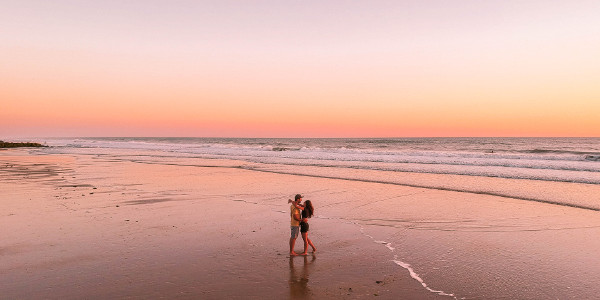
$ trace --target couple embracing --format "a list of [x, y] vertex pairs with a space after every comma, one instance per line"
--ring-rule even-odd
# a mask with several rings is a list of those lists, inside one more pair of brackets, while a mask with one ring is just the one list
[[289, 243], [290, 245], [290, 255], [293, 256], [299, 255], [294, 251], [294, 246], [299, 233], [300, 231], [304, 244], [304, 251], [300, 255], [307, 255], [308, 245], [312, 246], [313, 252], [316, 252], [316, 248], [312, 242], [308, 237], [309, 226], [308, 222], [308, 218], [312, 218], [314, 211], [312, 204], [310, 200], [306, 200], [304, 204], [302, 204], [303, 195], [297, 194], [294, 201], [288, 199], [288, 203], [290, 202], [292, 203], [290, 207], [291, 213], [291, 235]]

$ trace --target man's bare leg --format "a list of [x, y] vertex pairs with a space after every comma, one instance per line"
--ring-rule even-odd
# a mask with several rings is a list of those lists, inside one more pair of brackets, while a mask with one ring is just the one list
[[296, 239], [297, 238], [290, 238], [289, 245], [290, 243], [290, 256], [294, 256], [299, 255], [295, 252], [294, 251], [294, 247]]

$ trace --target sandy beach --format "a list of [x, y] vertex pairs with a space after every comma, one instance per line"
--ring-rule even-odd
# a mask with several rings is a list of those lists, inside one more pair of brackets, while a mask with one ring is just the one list
[[[598, 185], [485, 178], [484, 187], [474, 176], [405, 174], [391, 183], [367, 170], [353, 170], [358, 180], [336, 179], [334, 174], [311, 174], [308, 167], [296, 174], [282, 174], [275, 169], [248, 168], [235, 161], [219, 160], [180, 160], [90, 155], [42, 154], [30, 150], [13, 149], [0, 151], [0, 196], [3, 206], [0, 222], [2, 241], [0, 245], [0, 292], [5, 299], [149, 299], [153, 298], [210, 299], [556, 299], [593, 299], [600, 293], [600, 256], [596, 254], [600, 246], [600, 212], [593, 209]], [[311, 221], [310, 236], [319, 251], [304, 257], [288, 257], [289, 222], [289, 198], [300, 192], [315, 205], [316, 215]], [[576, 207], [519, 199], [519, 190], [568, 195]], [[442, 188], [451, 180], [503, 194], [454, 191]], [[299, 238], [295, 250], [301, 251], [302, 243]], [[432, 181], [442, 187], [431, 188]]]

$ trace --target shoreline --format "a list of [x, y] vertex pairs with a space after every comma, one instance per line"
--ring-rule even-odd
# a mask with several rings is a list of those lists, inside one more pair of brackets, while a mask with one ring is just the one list
[[[466, 175], [405, 172], [341, 168], [252, 163], [244, 161], [225, 159], [209, 159], [193, 158], [193, 164], [189, 162], [192, 157], [181, 159], [169, 156], [159, 157], [165, 161], [152, 161], [157, 158], [151, 154], [141, 155], [142, 159], [135, 159], [126, 154], [119, 159], [143, 164], [148, 163], [155, 164], [168, 162], [173, 165], [196, 167], [219, 167], [278, 174], [301, 176], [314, 178], [342, 180], [381, 184], [388, 184], [408, 187], [429, 189], [454, 192], [460, 192], [494, 196], [570, 207], [600, 211], [600, 185], [586, 183], [538, 180], [534, 179], [520, 179]], [[547, 190], [552, 190], [554, 194], [549, 194]], [[524, 185], [528, 189], [523, 189]]]
[[[327, 166], [292, 165], [271, 163], [265, 164], [225, 158], [200, 158], [183, 154], [179, 156], [171, 154], [161, 155], [162, 151], [123, 149], [103, 149], [103, 153], [93, 154], [85, 154], [79, 153], [71, 155], [81, 155], [100, 156], [125, 161], [133, 161], [139, 163], [169, 163], [174, 165], [202, 167], [228, 167], [255, 171], [329, 179], [334, 179], [398, 185], [402, 186], [489, 195], [579, 208], [600, 211], [600, 184], [580, 182], [558, 181], [549, 181], [537, 179], [496, 177], [492, 176], [450, 174], [419, 172], [375, 170], [368, 169]], [[549, 189], [554, 193], [548, 193]]]
[[[387, 184], [262, 172], [238, 168], [184, 166], [168, 161], [141, 163], [82, 155], [31, 155], [25, 150], [13, 150], [9, 155], [0, 154], [0, 197], [7, 200], [5, 213], [0, 218], [5, 238], [0, 246], [0, 288], [7, 297], [21, 298], [152, 297], [254, 298], [271, 297], [296, 299], [323, 298], [410, 298], [414, 299], [467, 298], [584, 298], [598, 292], [597, 288], [583, 289], [600, 277], [594, 267], [599, 262], [596, 256], [584, 255], [600, 246], [591, 237], [600, 233], [600, 222], [596, 211], [494, 196]], [[316, 216], [311, 222], [311, 237], [319, 250], [315, 255], [288, 257], [289, 221], [287, 199], [300, 191], [315, 204]], [[435, 180], [428, 176], [416, 176], [410, 180]], [[528, 288], [512, 286], [515, 280]], [[299, 237], [295, 249], [300, 250], [302, 242]], [[234, 167], [236, 162], [219, 162]], [[531, 186], [520, 184], [522, 190]], [[439, 295], [426, 288], [444, 293]]]

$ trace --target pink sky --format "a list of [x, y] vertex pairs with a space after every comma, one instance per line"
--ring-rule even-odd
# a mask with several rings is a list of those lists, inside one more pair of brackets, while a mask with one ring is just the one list
[[600, 1], [181, 1], [20, 1], [3, 2], [0, 17], [0, 137], [87, 136], [221, 136], [244, 137], [381, 137], [426, 136], [600, 136]]

